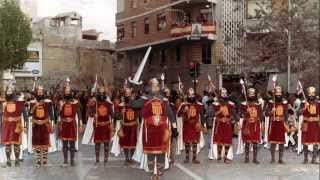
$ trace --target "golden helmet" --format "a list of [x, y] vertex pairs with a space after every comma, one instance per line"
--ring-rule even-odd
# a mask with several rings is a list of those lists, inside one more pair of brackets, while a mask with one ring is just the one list
[[127, 87], [125, 88], [124, 89], [124, 93], [125, 97], [130, 97], [132, 94], [132, 89]]
[[227, 97], [228, 96], [228, 92], [226, 88], [222, 88], [220, 91], [221, 97]]
[[65, 86], [64, 93], [67, 94], [71, 94], [71, 88], [69, 84]]
[[159, 83], [158, 79], [154, 78], [153, 78], [149, 80], [149, 85], [159, 85]]
[[310, 87], [308, 87], [307, 90], [307, 95], [310, 96], [316, 96], [316, 88], [312, 86]]
[[276, 86], [275, 89], [275, 95], [282, 95], [282, 87], [280, 86]]
[[187, 92], [187, 96], [190, 97], [195, 97], [195, 93], [193, 88], [189, 88]]
[[256, 95], [256, 90], [253, 88], [249, 88], [248, 91], [248, 97], [255, 97]]
[[98, 91], [100, 93], [105, 93], [105, 87], [103, 86], [99, 86]]
[[10, 95], [13, 94], [14, 90], [14, 86], [13, 86], [10, 84], [9, 84], [6, 89], [6, 95]]
[[37, 94], [42, 94], [43, 96], [44, 92], [44, 86], [42, 85], [38, 85], [37, 90]]

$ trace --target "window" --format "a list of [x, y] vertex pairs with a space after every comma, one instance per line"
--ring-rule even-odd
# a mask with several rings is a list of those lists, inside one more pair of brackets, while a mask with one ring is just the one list
[[144, 0], [145, 5], [146, 4], [150, 2], [150, 0]]
[[203, 44], [202, 47], [202, 63], [205, 64], [211, 64], [212, 51], [211, 48], [211, 43], [205, 43], [207, 44]]
[[131, 0], [131, 8], [137, 8], [138, 0]]
[[149, 34], [149, 18], [145, 18], [144, 21], [144, 32], [145, 34]]
[[165, 49], [162, 49], [160, 52], [161, 57], [160, 55], [161, 59], [160, 66], [164, 66], [166, 62], [166, 53]]
[[160, 13], [162, 14], [158, 14], [157, 17], [157, 30], [160, 31], [164, 31], [166, 28], [166, 17], [165, 13]]
[[125, 36], [125, 30], [124, 25], [120, 25], [119, 27], [118, 25], [117, 34], [117, 40], [120, 41], [124, 40]]
[[263, 11], [267, 12], [271, 12], [271, 1], [255, 0], [248, 0], [247, 9], [247, 18], [250, 19], [260, 18], [262, 17], [262, 13]]
[[137, 33], [137, 29], [136, 22], [132, 22], [131, 24], [132, 28], [131, 38], [132, 36], [132, 38], [136, 37]]
[[179, 63], [181, 59], [181, 53], [180, 55], [181, 51], [180, 47], [176, 47], [176, 62]]

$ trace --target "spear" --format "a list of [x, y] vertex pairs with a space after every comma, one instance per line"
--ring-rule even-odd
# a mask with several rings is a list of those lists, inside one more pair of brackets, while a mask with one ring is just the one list
[[162, 91], [165, 87], [165, 83], [164, 85], [165, 76], [164, 73], [162, 73], [160, 78], [161, 80]]
[[209, 91], [210, 93], [212, 91], [215, 95], [218, 99], [218, 95], [216, 91], [216, 88], [213, 82], [212, 83], [212, 79], [210, 75], [208, 75], [209, 87]]
[[302, 93], [304, 100], [306, 100], [306, 96], [304, 92], [302, 84], [300, 80], [298, 80], [298, 87], [300, 92]]
[[246, 103], [248, 103], [246, 91], [245, 83], [243, 79], [241, 77], [240, 82], [242, 88], [243, 94], [244, 94]]

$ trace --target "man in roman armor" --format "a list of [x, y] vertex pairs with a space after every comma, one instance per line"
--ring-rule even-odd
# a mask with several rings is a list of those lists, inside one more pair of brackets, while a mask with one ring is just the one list
[[242, 128], [242, 138], [245, 144], [245, 163], [249, 163], [249, 157], [250, 145], [254, 146], [253, 147], [253, 159], [252, 163], [259, 164], [259, 161], [257, 160], [258, 146], [259, 142], [260, 144], [261, 136], [261, 130], [260, 126], [263, 118], [263, 111], [261, 103], [258, 102], [256, 91], [253, 87], [248, 89], [248, 94], [247, 101], [242, 102], [240, 106], [240, 115], [243, 119]]
[[152, 179], [158, 179], [163, 174], [162, 169], [164, 168], [164, 164], [167, 157], [170, 153], [170, 144], [171, 128], [172, 130], [172, 136], [177, 137], [178, 133], [177, 131], [176, 120], [169, 103], [167, 99], [162, 96], [160, 90], [159, 81], [154, 78], [149, 81], [149, 85], [147, 88], [147, 96], [143, 98], [141, 97], [138, 99], [130, 102], [129, 106], [133, 108], [137, 108], [141, 109], [141, 115], [143, 119], [143, 123], [141, 128], [142, 132], [142, 139], [143, 153], [146, 157], [148, 162], [148, 170], [153, 170], [153, 174]]
[[303, 121], [301, 130], [302, 132], [302, 140], [304, 156], [304, 161], [303, 163], [307, 164], [308, 162], [308, 145], [313, 145], [313, 153], [311, 163], [316, 164], [317, 162], [316, 158], [317, 158], [319, 150], [318, 148], [320, 141], [320, 123], [319, 119], [320, 113], [320, 101], [316, 99], [316, 91], [315, 87], [309, 87], [307, 90], [307, 99], [303, 101], [302, 102], [300, 113], [303, 115]]
[[60, 100], [59, 105], [59, 114], [60, 118], [59, 127], [59, 136], [62, 141], [62, 147], [64, 159], [64, 161], [63, 165], [67, 167], [68, 161], [68, 150], [70, 153], [70, 164], [71, 166], [75, 166], [74, 158], [76, 149], [75, 145], [77, 140], [78, 130], [78, 125], [80, 125], [79, 127], [79, 131], [82, 131], [83, 126], [82, 124], [82, 120], [80, 108], [79, 101], [74, 98], [73, 98], [70, 85], [68, 84], [67, 84], [64, 90], [64, 96], [62, 100]]
[[19, 166], [19, 157], [21, 149], [20, 149], [22, 138], [22, 133], [24, 129], [25, 125], [23, 122], [27, 122], [26, 114], [25, 110], [24, 101], [20, 100], [17, 100], [15, 94], [13, 87], [13, 86], [9, 85], [6, 91], [5, 98], [5, 102], [3, 102], [2, 124], [1, 139], [1, 144], [5, 145], [5, 151], [7, 159], [7, 166], [11, 168], [11, 152], [12, 146], [13, 146], [15, 158], [15, 166]]
[[94, 116], [93, 127], [93, 133], [92, 137], [95, 145], [95, 147], [96, 164], [100, 164], [100, 154], [101, 144], [103, 144], [104, 148], [104, 166], [107, 163], [109, 154], [109, 144], [113, 135], [113, 119], [114, 115], [113, 108], [113, 104], [107, 98], [105, 90], [105, 87], [101, 86], [100, 86], [96, 95], [96, 97], [91, 100], [91, 106], [88, 107], [89, 114], [90, 114]]
[[288, 115], [288, 103], [283, 97], [282, 89], [281, 86], [277, 86], [276, 85], [273, 99], [269, 100], [267, 103], [265, 112], [266, 116], [269, 116], [270, 122], [269, 121], [268, 136], [268, 142], [272, 145], [270, 146], [271, 158], [271, 163], [275, 163], [275, 154], [276, 146], [278, 143], [279, 147], [279, 158], [278, 162], [279, 164], [283, 164], [284, 163], [283, 158], [285, 139], [286, 127], [286, 123]]
[[118, 134], [120, 138], [120, 145], [124, 152], [125, 156], [125, 164], [128, 165], [133, 163], [132, 157], [134, 153], [136, 147], [138, 134], [138, 113], [137, 109], [135, 109], [129, 106], [129, 102], [131, 101], [132, 97], [132, 89], [127, 87], [125, 88], [124, 89], [124, 102], [122, 102], [120, 106], [121, 108], [121, 117], [122, 117], [120, 130]]
[[192, 152], [193, 154], [192, 159], [192, 163], [197, 164], [201, 163], [197, 159], [197, 146], [200, 141], [200, 133], [202, 129], [204, 123], [203, 110], [203, 105], [199, 102], [197, 101], [194, 90], [192, 88], [188, 89], [187, 98], [187, 102], [181, 104], [180, 108], [178, 110], [178, 116], [182, 117], [183, 123], [183, 141], [185, 145], [185, 149], [186, 157], [184, 163], [189, 163], [189, 156], [190, 150], [192, 147]]
[[213, 113], [215, 117], [215, 123], [213, 133], [213, 144], [217, 144], [217, 151], [218, 155], [217, 160], [221, 162], [222, 156], [222, 152], [223, 146], [225, 149], [224, 162], [230, 164], [231, 160], [227, 158], [228, 153], [229, 149], [232, 145], [233, 129], [233, 125], [238, 119], [236, 113], [236, 107], [234, 103], [229, 100], [228, 91], [224, 88], [222, 88], [220, 93], [220, 97], [218, 101], [213, 103]]
[[39, 167], [42, 165], [46, 165], [47, 163], [47, 159], [48, 149], [50, 146], [50, 133], [53, 133], [52, 121], [54, 120], [52, 102], [50, 99], [46, 99], [44, 94], [44, 90], [43, 86], [39, 85], [36, 90], [35, 97], [35, 99], [30, 101], [30, 105], [29, 116], [31, 116], [31, 124], [29, 124], [29, 128], [32, 128], [32, 133], [31, 137], [32, 141], [32, 145], [35, 155], [37, 159], [36, 166]]
[[[174, 116], [177, 117], [177, 111], [174, 100], [175, 101], [174, 97], [172, 97], [170, 89], [168, 87], [164, 87], [166, 88], [163, 88], [163, 93], [164, 99], [166, 99], [169, 103], [173, 113], [174, 113]], [[174, 163], [175, 155], [176, 142], [174, 137], [172, 136], [171, 135], [170, 152], [170, 163], [172, 164]]]

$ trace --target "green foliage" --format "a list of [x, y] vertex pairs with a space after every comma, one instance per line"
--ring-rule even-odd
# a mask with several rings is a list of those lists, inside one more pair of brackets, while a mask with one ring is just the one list
[[[247, 63], [248, 71], [258, 64], [260, 69], [265, 72], [267, 71], [278, 70], [283, 73], [287, 71], [288, 54], [291, 58], [291, 71], [294, 73], [298, 73], [304, 76], [310, 73], [318, 73], [319, 65], [319, 18], [319, 0], [262, 0], [257, 3], [258, 8], [256, 11], [256, 15], [255, 19], [246, 20], [252, 23], [246, 27], [248, 33], [247, 38], [245, 51], [241, 50], [243, 52]], [[288, 3], [290, 1], [290, 9]], [[317, 78], [309, 79], [309, 80], [313, 80]]]
[[23, 64], [27, 60], [28, 56], [27, 47], [30, 43], [32, 39], [31, 23], [27, 16], [21, 11], [15, 0], [0, 0], [0, 71], [7, 69], [13, 69]]

